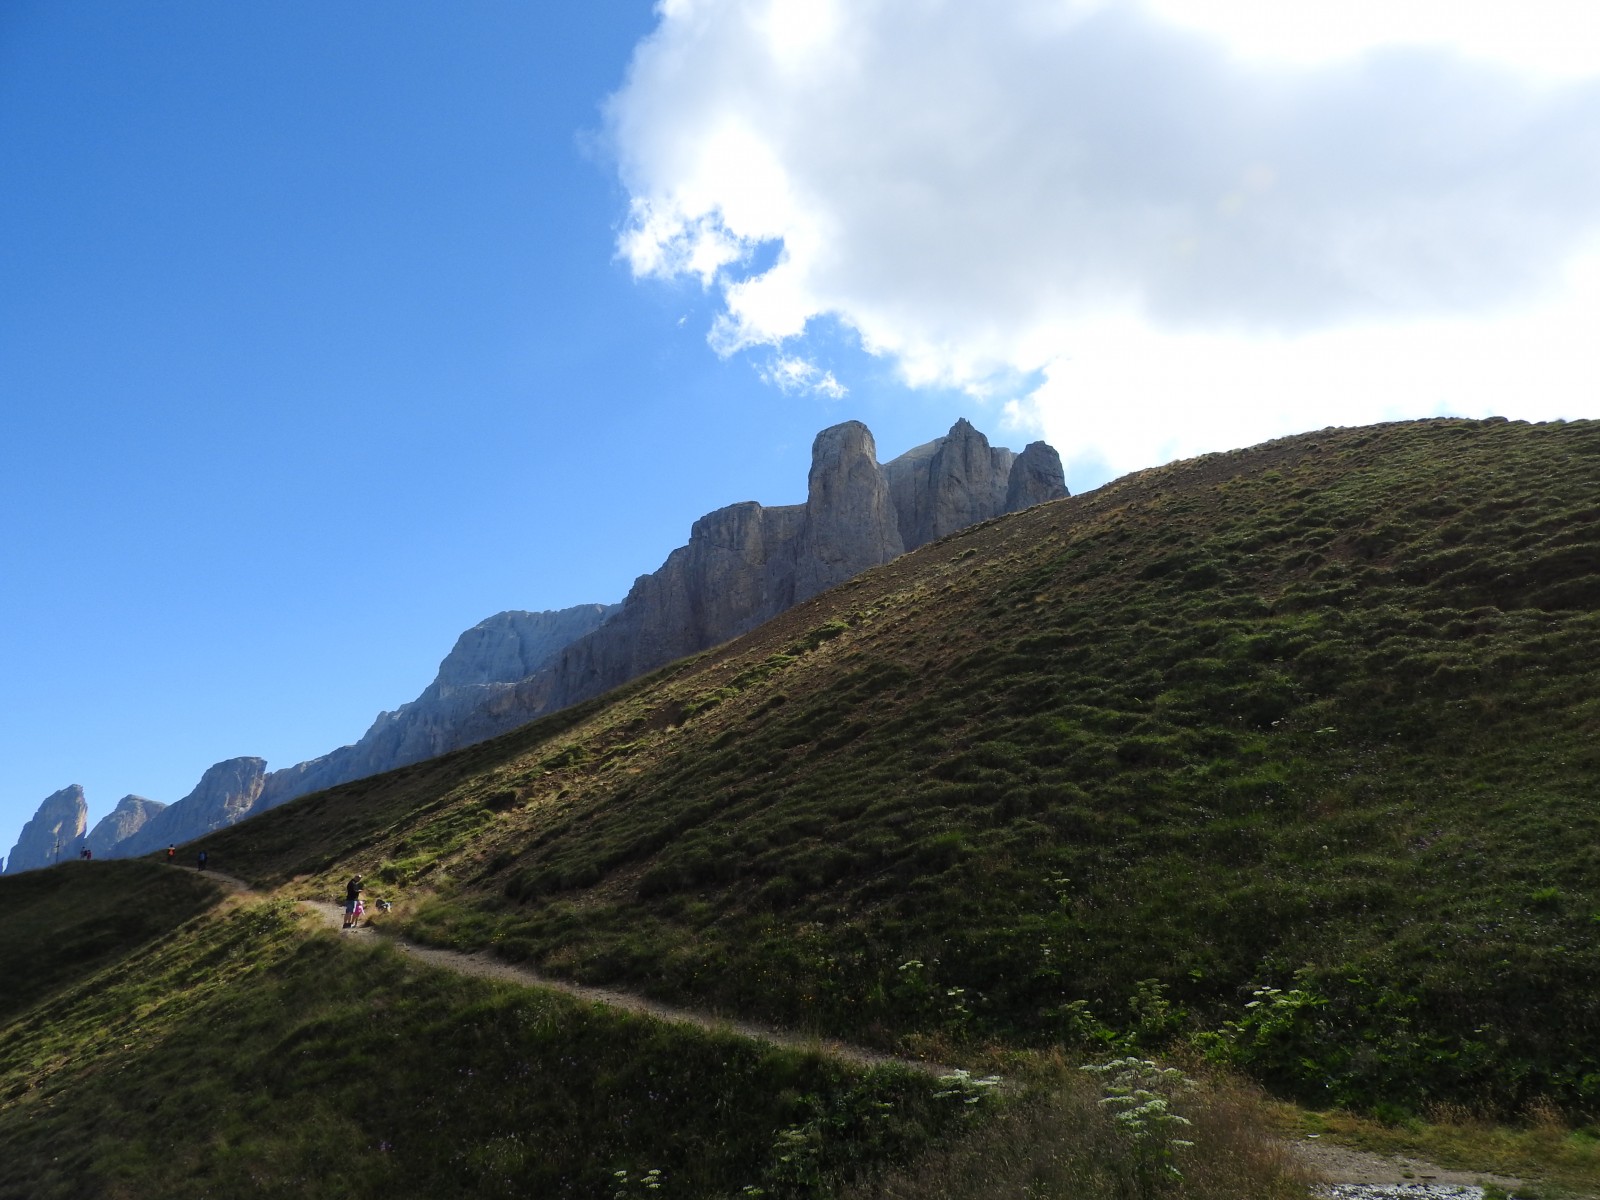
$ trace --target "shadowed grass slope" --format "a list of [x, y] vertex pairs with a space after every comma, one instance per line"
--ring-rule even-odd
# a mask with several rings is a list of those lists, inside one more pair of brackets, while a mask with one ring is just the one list
[[140, 955], [178, 924], [214, 906], [216, 889], [191, 875], [138, 862], [73, 862], [52, 869], [0, 877], [0, 1016], [5, 1021], [70, 984], [121, 959]]
[[1320, 432], [1166, 467], [943, 539], [802, 606], [748, 636], [577, 709], [460, 753], [296, 802], [209, 840], [219, 864], [325, 895], [358, 867], [422, 937], [535, 961], [547, 970], [903, 1049], [986, 1041], [1116, 1051], [1187, 1041], [1301, 1099], [1400, 1112], [1442, 1102], [1511, 1113], [1543, 1096], [1578, 1114], [1600, 1111], [1600, 832], [1600, 425], [1439, 421]]
[[597, 1197], [640, 1194], [654, 1171], [652, 1195], [699, 1200], [761, 1187], [771, 1196], [819, 1195], [866, 1168], [912, 1156], [933, 1138], [970, 1120], [963, 1098], [937, 1095], [938, 1081], [897, 1067], [864, 1070], [814, 1056], [637, 1018], [560, 997], [413, 966], [396, 952], [348, 947], [326, 932], [309, 933], [290, 903], [227, 903], [210, 915], [181, 921], [131, 955], [99, 955], [93, 968], [0, 1028], [0, 1197], [284, 1196]]

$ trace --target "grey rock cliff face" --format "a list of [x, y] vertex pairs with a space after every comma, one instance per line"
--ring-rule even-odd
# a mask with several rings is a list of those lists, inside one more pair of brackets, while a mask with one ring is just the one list
[[991, 447], [986, 437], [963, 418], [944, 437], [915, 448], [882, 467], [897, 511], [899, 533], [908, 551], [975, 524], [1046, 501], [1067, 496], [1059, 455], [1044, 442], [1035, 442], [1020, 456], [1003, 447]]
[[926, 511], [932, 460], [945, 440], [940, 438], [915, 447], [886, 464], [882, 468], [897, 515], [897, 526], [903, 545], [913, 549], [927, 541], [919, 536], [920, 531], [932, 522]]
[[963, 418], [954, 425], [930, 463], [930, 494], [928, 507], [933, 523], [915, 542], [920, 545], [1003, 514], [1010, 471], [1016, 455], [1008, 449], [991, 447], [986, 437]]
[[132, 837], [147, 825], [149, 821], [166, 808], [165, 804], [135, 795], [130, 794], [120, 800], [114, 810], [96, 823], [86, 840], [86, 847], [97, 857], [114, 856], [119, 845]]
[[509, 611], [494, 615], [463, 633], [441, 664], [435, 680], [414, 700], [391, 712], [381, 713], [360, 740], [317, 758], [269, 774], [256, 808], [261, 812], [295, 797], [436, 756], [460, 744], [457, 731], [498, 690], [537, 672], [558, 650], [602, 624], [619, 606], [592, 604], [545, 612]]
[[75, 859], [81, 850], [87, 827], [87, 807], [82, 786], [71, 785], [45, 798], [35, 815], [25, 826], [6, 860], [6, 874], [15, 874]]
[[1017, 512], [1035, 505], [1065, 497], [1067, 493], [1062, 464], [1056, 450], [1043, 441], [1031, 443], [1017, 457], [1010, 470], [1005, 503], [1005, 512]]
[[248, 814], [263, 791], [266, 761], [257, 757], [241, 757], [217, 763], [207, 770], [191, 793], [153, 816], [135, 833], [115, 846], [113, 853], [120, 857], [135, 856], [153, 851], [172, 843], [182, 844], [213, 830], [233, 824]]
[[491, 699], [461, 728], [462, 745], [510, 729], [534, 717], [600, 694], [658, 667], [746, 632], [786, 609], [902, 552], [897, 517], [869, 430], [857, 421], [824, 429], [815, 439], [805, 504], [768, 508], [750, 501], [718, 510], [694, 523], [688, 545], [675, 550], [659, 570], [636, 580], [619, 613], [603, 626], [568, 647], [543, 670]]
[[804, 520], [794, 552], [794, 603], [798, 603], [905, 552], [898, 525], [898, 517], [884, 472], [877, 462], [874, 439], [864, 424], [852, 421], [823, 430], [814, 441]]
[[463, 633], [441, 664], [433, 686], [440, 691], [492, 683], [515, 682], [535, 672], [554, 653], [602, 623], [617, 607], [593, 604], [554, 611], [539, 612], [507, 611], [494, 615]]
[[895, 500], [901, 535], [908, 550], [1004, 513], [1009, 474], [1015, 454], [1008, 449], [991, 447], [983, 434], [961, 418], [945, 437], [919, 447], [884, 466]]
[[[600, 694], [656, 668], [744, 633], [792, 606], [919, 545], [1005, 513], [1013, 494], [1023, 506], [1067, 495], [1056, 453], [1041, 442], [1022, 456], [990, 446], [983, 435], [963, 419], [948, 434], [880, 467], [871, 433], [857, 421], [825, 429], [815, 440], [804, 505], [768, 508], [749, 501], [718, 510], [694, 524], [688, 545], [675, 550], [656, 573], [638, 578], [616, 617], [566, 648], [538, 673], [489, 697], [458, 729], [460, 746], [512, 728], [535, 717]], [[1014, 465], [1026, 458], [1025, 477], [1013, 486]]]

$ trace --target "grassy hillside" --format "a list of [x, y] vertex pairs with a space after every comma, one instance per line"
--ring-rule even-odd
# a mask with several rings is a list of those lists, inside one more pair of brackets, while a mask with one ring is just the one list
[[352, 868], [363, 869], [421, 937], [537, 962], [553, 972], [915, 1051], [990, 1044], [1104, 1051], [1188, 1043], [1295, 1096], [1395, 1113], [1444, 1102], [1503, 1113], [1548, 1099], [1579, 1115], [1600, 1112], [1600, 812], [1594, 796], [1600, 749], [1600, 425], [1440, 421], [1322, 432], [1178, 464], [947, 538], [804, 605], [749, 636], [590, 704], [449, 757], [303, 800], [209, 840], [216, 862], [304, 894], [330, 894]]
[[[1314, 434], [1156, 470], [926, 546], [728, 645], [486, 744], [300, 800], [205, 840], [214, 864], [274, 893], [222, 901], [193, 875], [153, 863], [77, 863], [0, 881], [0, 1198], [163, 1195], [990, 1196], [996, 1180], [1043, 1197], [1296, 1196], [1304, 1183], [1257, 1140], [1263, 1118], [1224, 1086], [1158, 1082], [1196, 1125], [1137, 1135], [1099, 1100], [1117, 1079], [1074, 1064], [1167, 1054], [1193, 1075], [1240, 1069], [1288, 1096], [1380, 1114], [1537, 1114], [1543, 1122], [1501, 1156], [1554, 1164], [1579, 1188], [1597, 1178], [1597, 1129], [1553, 1125], [1556, 1108], [1581, 1125], [1600, 1112], [1600, 770], [1600, 425], [1441, 421]], [[424, 968], [383, 946], [364, 950], [315, 927], [291, 901], [336, 894], [355, 869], [413, 936], [535, 962], [547, 972], [1003, 1073], [1013, 1084], [1000, 1101], [912, 1070], [862, 1068]]]
[[173, 927], [208, 910], [215, 904], [215, 891], [203, 881], [180, 872], [153, 870], [149, 864], [118, 862], [91, 864], [73, 861], [53, 869], [0, 878], [0, 1021], [10, 1020], [35, 1003], [90, 974], [143, 954]]
[[[224, 897], [193, 874], [150, 863], [69, 866], [0, 881], [0, 949], [8, 983], [26, 979], [30, 997], [8, 987], [0, 1023], [0, 1198], [142, 1200], [147, 1196], [538, 1197], [592, 1199], [931, 1195], [920, 1175], [963, 1173], [968, 1182], [938, 1194], [976, 1200], [1001, 1170], [1042, 1196], [1106, 1197], [1161, 1193], [1207, 1200], [1305, 1196], [1300, 1171], [1260, 1135], [1259, 1109], [1227, 1087], [1172, 1086], [1205, 1146], [1181, 1151], [1182, 1179], [1170, 1170], [1176, 1149], [1160, 1141], [1139, 1154], [1097, 1100], [1106, 1085], [1058, 1063], [1018, 1064], [1003, 1102], [984, 1083], [891, 1065], [871, 1068], [689, 1026], [673, 1026], [536, 990], [418, 965], [383, 942], [341, 938], [287, 899]], [[82, 932], [135, 909], [140, 921], [117, 946]], [[1012, 1132], [1028, 1135], [1026, 1155], [1011, 1151]]]
[[[791, 1196], [791, 1184], [843, 1178], [911, 1153], [971, 1118], [966, 1104], [931, 1077], [888, 1066], [870, 1071], [733, 1037], [670, 1027], [544, 993], [417, 968], [384, 946], [374, 951], [344, 946], [286, 902], [225, 902], [192, 874], [146, 864], [95, 864], [0, 880], [8, 968], [20, 925], [51, 940], [27, 950], [30, 963], [80, 965], [75, 978], [57, 970], [28, 1006], [9, 988], [0, 1039], [0, 1195], [7, 1198], [197, 1196], [732, 1196], [748, 1185]], [[60, 940], [118, 907], [143, 912], [142, 936], [119, 953]], [[39, 897], [69, 875], [76, 911]], [[647, 1188], [652, 1170], [669, 1185]]]

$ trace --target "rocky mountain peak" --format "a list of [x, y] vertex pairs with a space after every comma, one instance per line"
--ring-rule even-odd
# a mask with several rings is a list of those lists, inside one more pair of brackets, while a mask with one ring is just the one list
[[1011, 466], [1007, 488], [1005, 507], [1006, 512], [1014, 512], [1066, 496], [1067, 492], [1061, 460], [1056, 450], [1042, 440], [1028, 444]]
[[861, 570], [887, 562], [905, 551], [887, 481], [877, 461], [874, 438], [866, 426], [856, 420], [825, 429], [814, 438], [803, 531], [796, 551], [794, 601], [801, 601], [858, 574]]
[[140, 831], [155, 816], [167, 808], [166, 804], [131, 794], [123, 797], [112, 811], [96, 823], [86, 840], [86, 847], [97, 857], [108, 857], [115, 848]]
[[508, 611], [491, 616], [460, 635], [449, 655], [441, 662], [435, 684], [442, 689], [513, 682], [527, 677], [544, 664], [551, 654], [601, 623], [616, 606], [593, 604], [546, 612]]
[[77, 857], [82, 847], [87, 827], [87, 807], [82, 786], [73, 784], [52, 794], [42, 802], [34, 817], [26, 824], [6, 860], [6, 873], [11, 874], [47, 866]]
[[[1067, 496], [1058, 455], [1042, 441], [1017, 476], [1017, 465], [1023, 458], [1005, 447], [995, 447], [965, 418], [958, 419], [945, 436], [914, 448], [883, 466], [897, 514], [898, 530], [908, 551], [978, 523], [1043, 501]], [[1053, 480], [1048, 468], [1054, 462]]]
[[207, 770], [191, 793], [152, 816], [132, 835], [117, 846], [118, 855], [131, 856], [150, 852], [170, 843], [183, 843], [211, 831], [234, 823], [248, 813], [262, 793], [266, 775], [266, 761], [258, 757], [239, 757], [217, 763]]

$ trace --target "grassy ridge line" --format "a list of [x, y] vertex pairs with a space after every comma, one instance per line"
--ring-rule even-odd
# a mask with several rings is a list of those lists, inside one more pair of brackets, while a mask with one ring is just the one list
[[[974, 1040], [1150, 1045], [1207, 1033], [1211, 1051], [1311, 1100], [1416, 1107], [1442, 1101], [1512, 1111], [1544, 1094], [1591, 1112], [1600, 1093], [1594, 916], [1600, 909], [1592, 787], [1600, 713], [1600, 548], [1596, 535], [1600, 434], [1592, 421], [1550, 426], [1441, 421], [1319, 433], [1176, 465], [945, 539], [804, 605], [744, 638], [550, 724], [307, 803], [293, 817], [344, 870], [358, 864], [399, 897], [421, 901], [415, 931], [587, 979], [895, 1047]], [[263, 867], [319, 890], [335, 883], [301, 841]], [[250, 857], [246, 826], [217, 843]]]

